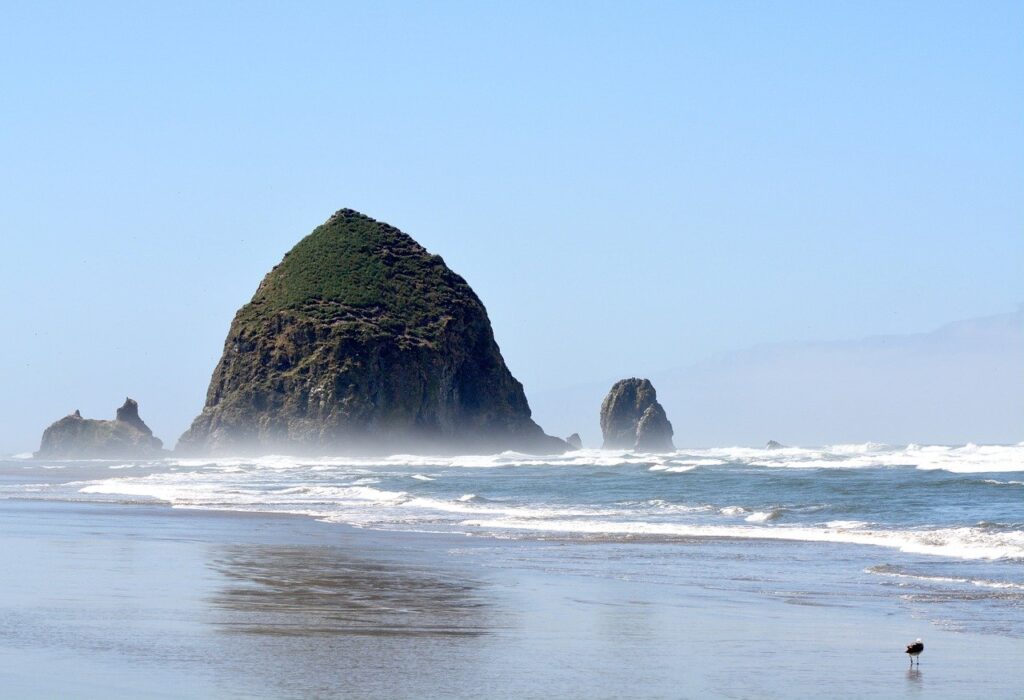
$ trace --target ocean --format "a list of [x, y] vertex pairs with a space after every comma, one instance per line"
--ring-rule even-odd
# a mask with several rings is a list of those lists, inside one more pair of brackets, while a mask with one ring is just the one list
[[[597, 577], [764, 595], [803, 605], [867, 606], [903, 609], [922, 622], [948, 630], [1024, 638], [1024, 445], [966, 445], [962, 446], [853, 444], [823, 447], [683, 449], [668, 455], [643, 455], [620, 451], [584, 450], [552, 458], [515, 454], [435, 458], [403, 455], [379, 459], [265, 457], [254, 459], [165, 459], [154, 461], [46, 461], [14, 458], [0, 461], [0, 500], [164, 504], [177, 508], [290, 514], [367, 529], [427, 532], [475, 538], [467, 557], [487, 556], [487, 566], [502, 566], [501, 557], [516, 551], [517, 565]], [[486, 540], [540, 541], [545, 547], [487, 549]]]

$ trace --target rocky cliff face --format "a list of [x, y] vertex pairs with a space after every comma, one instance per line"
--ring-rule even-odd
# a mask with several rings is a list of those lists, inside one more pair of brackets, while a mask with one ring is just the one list
[[521, 384], [513, 377], [503, 361], [483, 305], [465, 281], [403, 232], [351, 210], [341, 210], [297, 244], [263, 280], [251, 301], [236, 313], [208, 390], [205, 407], [179, 442], [178, 450], [203, 453], [262, 452], [369, 453], [498, 451], [561, 452], [566, 443], [545, 435], [534, 422]]
[[662, 406], [657, 401], [656, 392], [650, 381], [646, 379], [629, 378], [616, 382], [602, 402], [600, 419], [605, 449], [629, 449], [645, 452], [666, 452], [675, 450], [672, 440], [673, 430]]
[[44, 431], [39, 451], [34, 456], [44, 458], [136, 458], [157, 457], [163, 454], [162, 441], [155, 437], [139, 416], [137, 403], [128, 397], [123, 406], [118, 409], [114, 420], [104, 420], [86, 419], [77, 411], [55, 422]]

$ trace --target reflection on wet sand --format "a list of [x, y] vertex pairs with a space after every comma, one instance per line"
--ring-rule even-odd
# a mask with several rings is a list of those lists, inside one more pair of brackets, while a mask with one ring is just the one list
[[478, 593], [479, 584], [456, 570], [446, 570], [388, 560], [364, 558], [347, 549], [325, 546], [239, 546], [223, 549], [210, 562], [210, 567], [225, 578], [210, 602], [217, 613], [214, 623], [230, 631], [272, 635], [475, 636], [488, 632], [483, 599]]
[[486, 602], [482, 584], [435, 550], [432, 557], [413, 547], [376, 551], [371, 535], [357, 546], [274, 544], [256, 544], [211, 548], [207, 566], [216, 576], [215, 590], [207, 600], [207, 622], [216, 633], [218, 654], [231, 669], [225, 678], [246, 678], [253, 697], [476, 697], [482, 640], [496, 611]]
[[921, 671], [915, 667], [907, 671], [907, 686], [908, 690], [916, 695], [922, 690], [923, 685]]

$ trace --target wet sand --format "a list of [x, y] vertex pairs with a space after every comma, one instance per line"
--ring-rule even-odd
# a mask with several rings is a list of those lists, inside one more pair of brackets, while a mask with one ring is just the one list
[[[451, 697], [709, 698], [875, 697], [908, 698], [1014, 698], [1024, 689], [1024, 639], [946, 631], [893, 604], [828, 603], [700, 585], [624, 580], [572, 564], [582, 547], [607, 559], [606, 571], [614, 572], [614, 556], [645, 545], [574, 544], [369, 531], [295, 517], [180, 510], [159, 506], [0, 501], [0, 690], [3, 697], [35, 698], [326, 697], [377, 698]], [[901, 646], [920, 634], [927, 644], [919, 670], [910, 671]], [[697, 553], [679, 566], [714, 566]]]

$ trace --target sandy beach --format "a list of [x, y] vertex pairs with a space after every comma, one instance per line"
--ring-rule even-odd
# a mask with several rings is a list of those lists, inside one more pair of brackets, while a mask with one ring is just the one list
[[[725, 585], [687, 585], [615, 578], [615, 559], [625, 548], [642, 549], [650, 544], [585, 544], [371, 531], [299, 517], [198, 511], [158, 506], [17, 501], [0, 502], [0, 537], [6, 564], [0, 572], [0, 686], [5, 697], [171, 698], [184, 697], [434, 697], [763, 698], [806, 697], [1012, 698], [1024, 687], [1024, 640], [943, 630], [896, 604], [778, 594], [787, 586], [785, 565], [776, 570], [777, 589], [753, 593]], [[915, 635], [927, 639], [920, 669], [909, 670], [902, 646]], [[716, 566], [696, 545], [679, 566]]]

